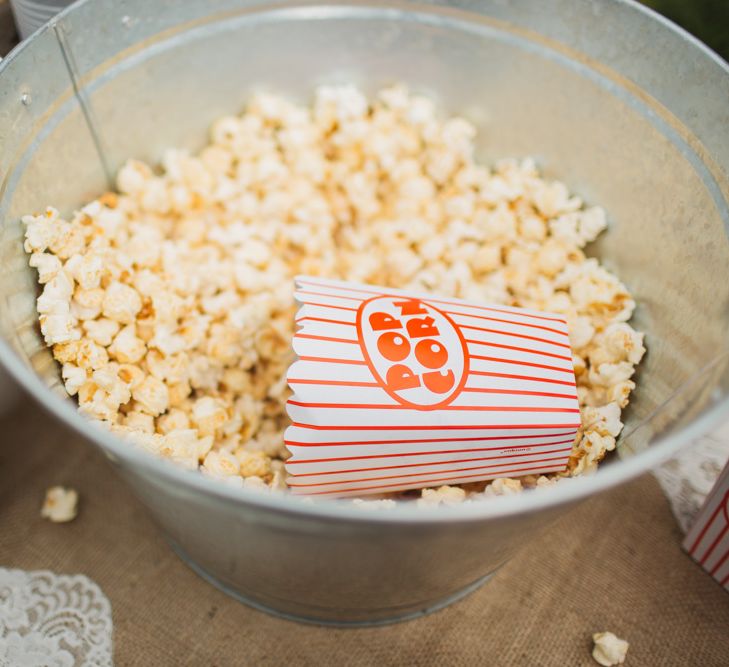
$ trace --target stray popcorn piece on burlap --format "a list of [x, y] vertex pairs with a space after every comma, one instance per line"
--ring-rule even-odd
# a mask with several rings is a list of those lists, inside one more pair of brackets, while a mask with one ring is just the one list
[[61, 523], [68, 522], [74, 519], [77, 514], [78, 498], [78, 493], [73, 489], [60, 486], [54, 486], [47, 490], [44, 502], [41, 511], [41, 516], [55, 523]]
[[212, 124], [209, 145], [196, 155], [178, 149], [165, 152], [160, 171], [132, 159], [117, 174], [118, 194], [106, 193], [65, 220], [54, 207], [24, 218], [25, 247], [42, 289], [37, 304], [41, 333], [61, 365], [67, 393], [77, 396], [80, 411], [147, 450], [231, 484], [285, 489], [285, 477], [276, 468], [289, 456], [281, 436], [288, 423], [285, 410], [294, 321], [293, 276], [307, 274], [563, 314], [568, 323], [583, 426], [574, 444], [568, 471], [548, 475], [541, 481], [497, 480], [487, 486], [426, 490], [420, 499], [425, 506], [511, 493], [553, 480], [593, 472], [622, 429], [620, 414], [635, 387], [632, 375], [644, 352], [643, 335], [627, 324], [635, 304], [624, 284], [582, 251], [609, 224], [603, 208], [585, 205], [564, 184], [542, 178], [533, 160], [502, 160], [491, 168], [475, 163], [475, 127], [463, 118], [440, 118], [434, 102], [397, 84], [379, 91], [370, 101], [352, 85], [317, 87], [310, 107], [267, 93], [255, 94], [242, 115], [223, 117]]
[[592, 653], [594, 660], [604, 667], [610, 667], [624, 663], [629, 646], [628, 642], [619, 638], [614, 634], [610, 632], [602, 632], [593, 634], [594, 647]]

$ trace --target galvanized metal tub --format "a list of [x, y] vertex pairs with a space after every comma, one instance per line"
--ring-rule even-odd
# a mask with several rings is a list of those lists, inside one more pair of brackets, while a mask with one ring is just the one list
[[[570, 505], [646, 471], [719, 420], [728, 406], [727, 335], [729, 320], [729, 178], [729, 73], [725, 64], [688, 35], [636, 4], [617, 0], [555, 0], [551, 2], [280, 2], [221, 0], [213, 5], [186, 0], [160, 2], [97, 0], [77, 3], [0, 63], [0, 212], [0, 358], [9, 371], [43, 406], [105, 452], [140, 497], [177, 550], [199, 573], [248, 603], [292, 618], [342, 624], [378, 623], [416, 616], [463, 595], [494, 572], [515, 550]], [[58, 369], [38, 336], [34, 277], [23, 251], [19, 216], [52, 203], [66, 212], [108, 187], [108, 177], [129, 155], [153, 161], [169, 146], [201, 147], [210, 120], [242, 107], [251, 91], [262, 86], [305, 100], [317, 83], [351, 81], [368, 90], [396, 80], [436, 96], [445, 110], [465, 113], [479, 126], [481, 159], [535, 154], [549, 176], [560, 177], [588, 201], [603, 204], [610, 213], [611, 229], [593, 249], [629, 286], [638, 302], [634, 325], [648, 332], [649, 354], [642, 365], [617, 456], [596, 474], [546, 490], [448, 509], [400, 507], [391, 512], [366, 512], [332, 501], [309, 505], [284, 495], [262, 495], [235, 489], [153, 458], [83, 421], [60, 387]]]

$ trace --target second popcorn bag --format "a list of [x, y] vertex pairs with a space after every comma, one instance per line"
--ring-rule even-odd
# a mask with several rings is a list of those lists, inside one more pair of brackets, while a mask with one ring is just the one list
[[557, 315], [512, 307], [483, 305], [384, 288], [302, 276], [296, 278], [296, 298], [300, 305], [293, 345], [297, 358], [286, 376], [293, 393], [286, 406], [292, 423], [285, 432], [285, 443], [292, 456], [285, 462], [293, 494], [346, 497], [565, 470], [581, 420], [566, 321]]

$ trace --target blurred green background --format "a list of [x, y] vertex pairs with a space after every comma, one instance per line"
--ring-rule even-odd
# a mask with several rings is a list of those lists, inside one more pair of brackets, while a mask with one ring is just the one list
[[724, 58], [729, 61], [729, 0], [641, 0], [643, 4], [662, 14], [681, 26], [700, 39]]

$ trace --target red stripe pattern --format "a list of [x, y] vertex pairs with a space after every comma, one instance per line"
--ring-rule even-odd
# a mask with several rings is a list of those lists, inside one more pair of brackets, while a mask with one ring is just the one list
[[298, 358], [289, 370], [288, 382], [294, 393], [286, 407], [292, 422], [285, 434], [285, 442], [292, 455], [286, 464], [291, 492], [310, 495], [351, 496], [564, 470], [579, 426], [579, 411], [566, 322], [562, 317], [517, 308], [476, 305], [458, 300], [415, 295], [397, 290], [299, 276], [295, 295], [300, 305], [293, 345]]
[[729, 463], [727, 465], [707, 498], [693, 525], [687, 534], [683, 544], [685, 550], [722, 586], [729, 592]]

